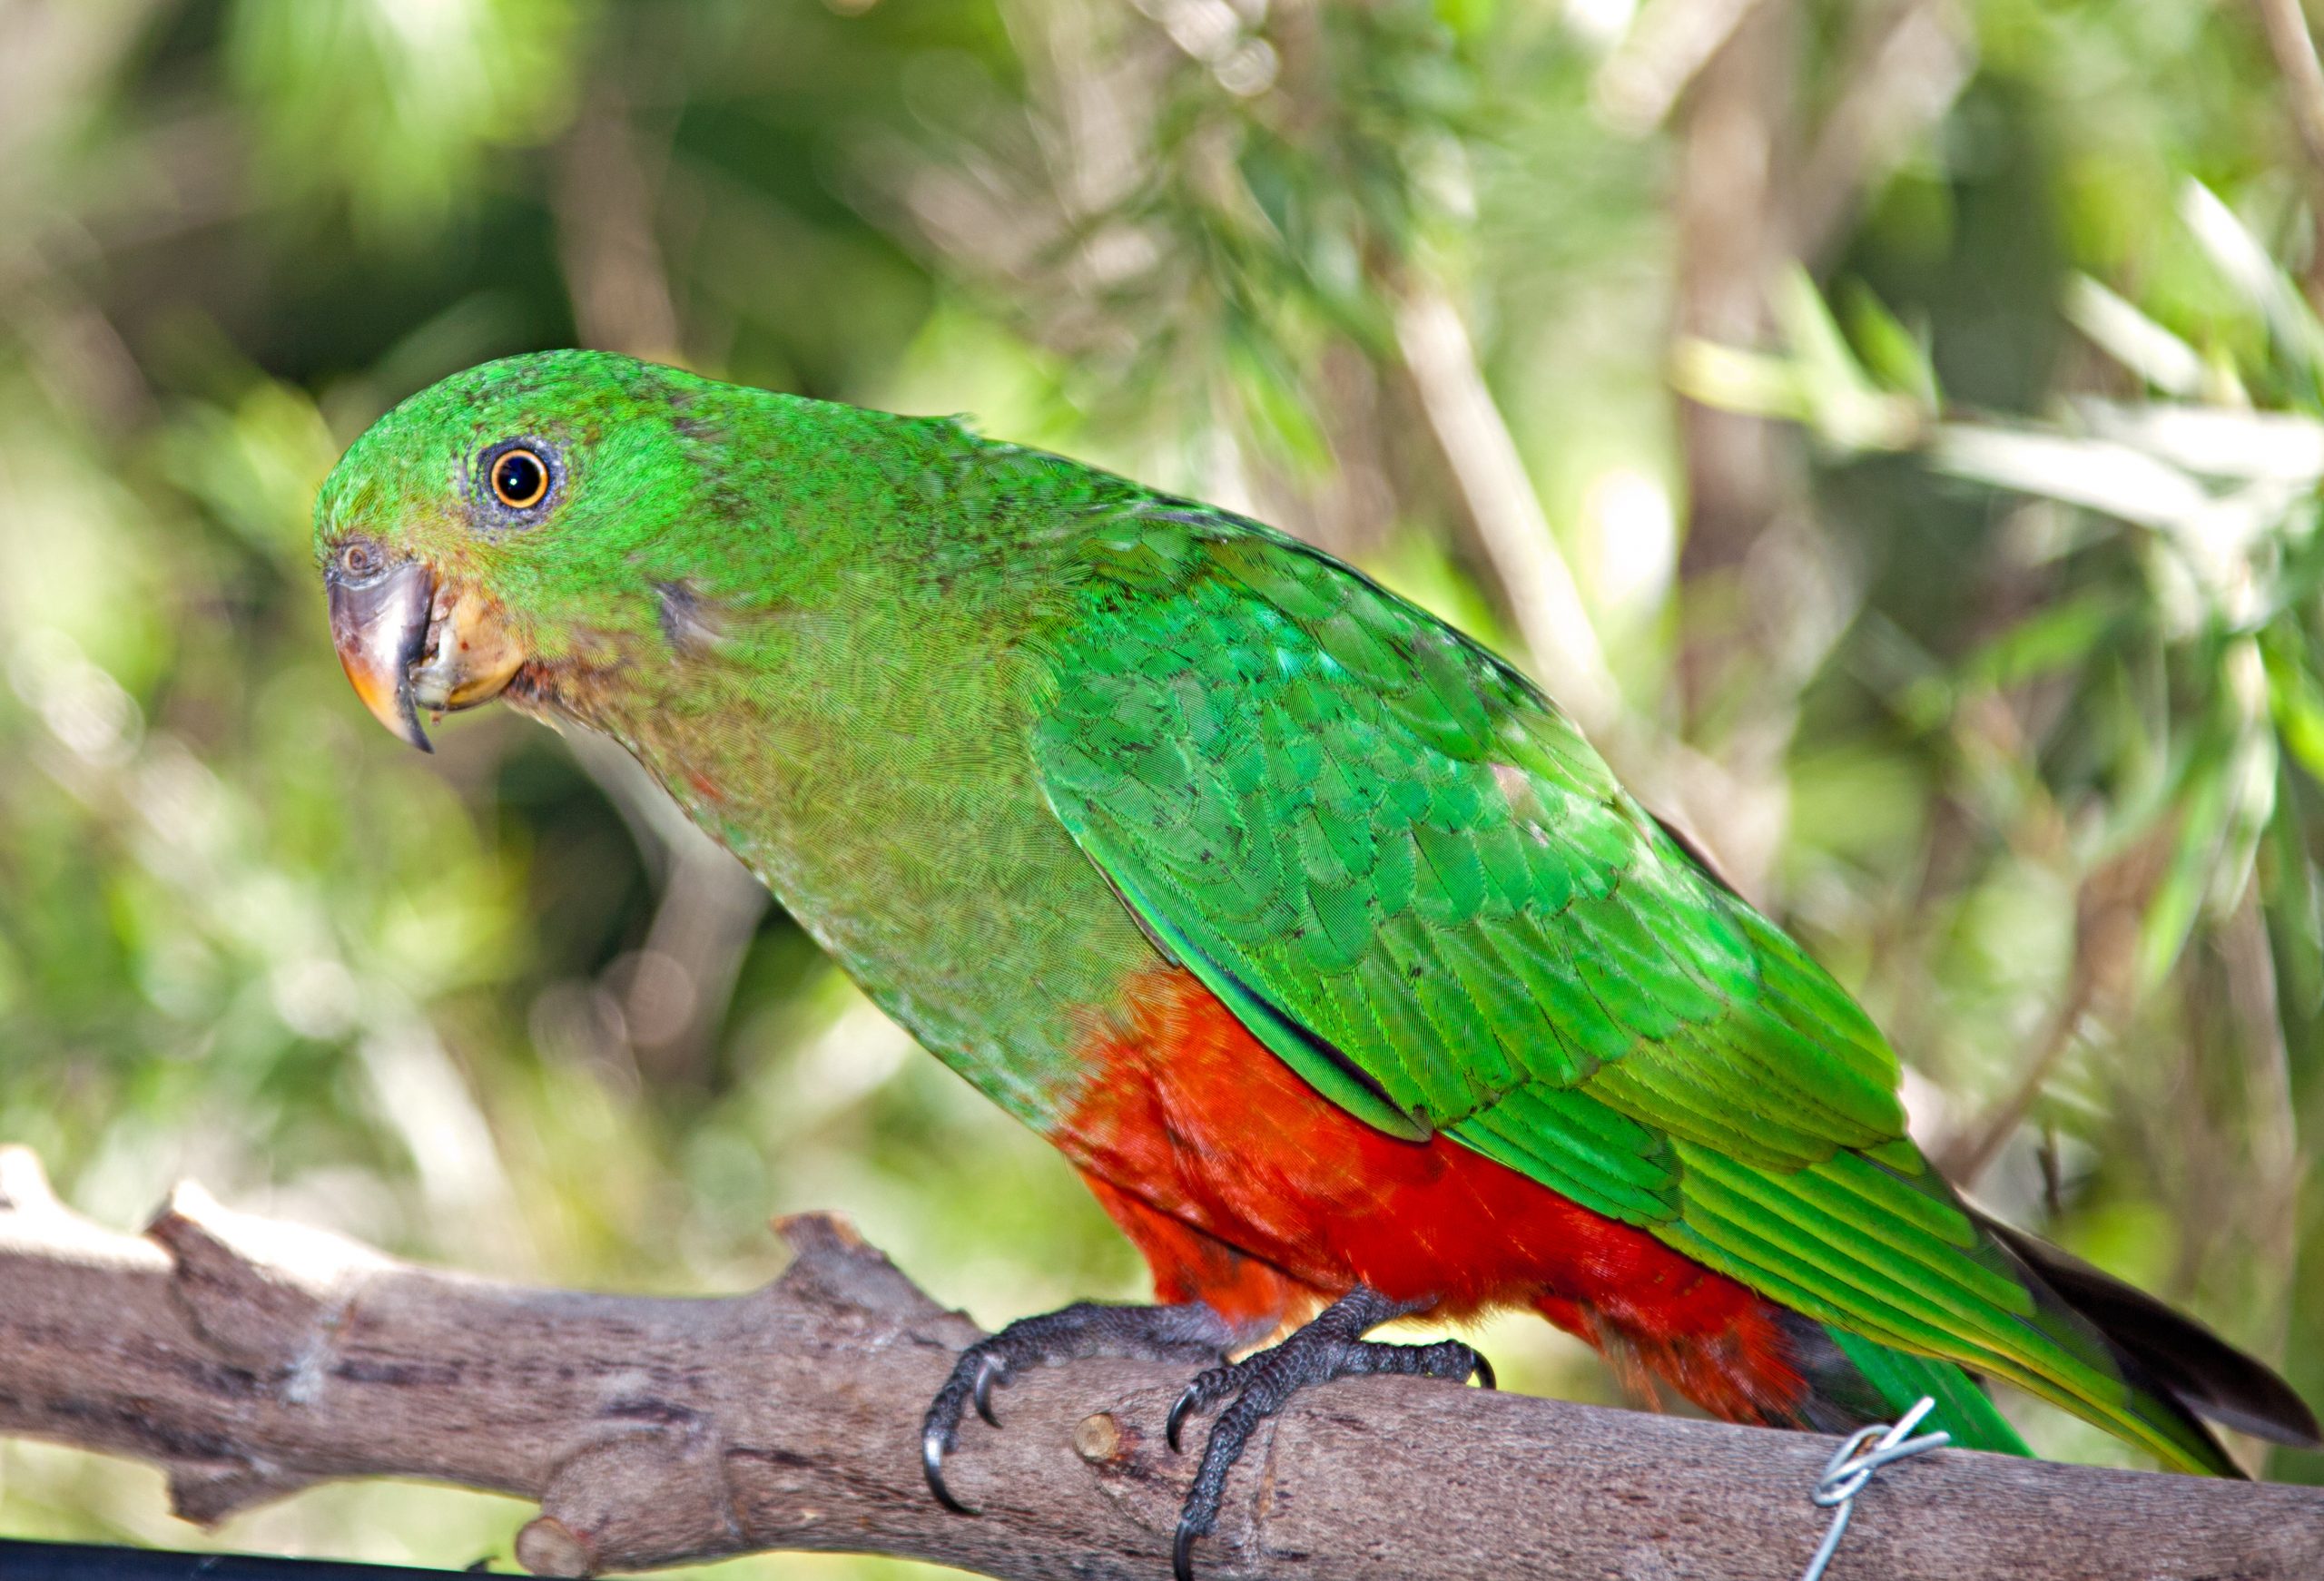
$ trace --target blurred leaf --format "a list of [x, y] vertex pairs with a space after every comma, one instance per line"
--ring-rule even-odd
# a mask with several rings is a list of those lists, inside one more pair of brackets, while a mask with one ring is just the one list
[[2020, 685], [2063, 669], [2087, 663], [2110, 633], [2131, 614], [2118, 594], [2102, 588], [2065, 599], [2041, 610], [1984, 646], [1962, 668], [1963, 678], [1981, 685], [2002, 687]]
[[[1881, 389], [1858, 360], [1811, 277], [1796, 266], [1781, 276], [1774, 290], [1774, 310], [1793, 357], [1793, 373], [1811, 426], [1820, 437], [1844, 452], [1898, 449], [1912, 444], [1923, 427], [1923, 417], [1915, 401]], [[1891, 362], [1902, 362], [1910, 398], [1935, 388], [1935, 372], [1885, 340], [1882, 350]], [[1890, 319], [1899, 339], [1909, 340]]]
[[2229, 207], [2210, 188], [2198, 181], [2188, 181], [2181, 191], [2181, 211], [2185, 223], [2221, 273], [2265, 318], [2311, 402], [2324, 388], [2324, 329], [2299, 290]]
[[264, 555], [287, 568], [303, 566], [311, 555], [313, 496], [339, 448], [310, 398], [273, 381], [261, 379], [232, 411], [205, 405], [191, 407], [165, 429], [160, 440], [163, 468], [172, 480]]
[[2094, 343], [2152, 386], [2171, 396], [2187, 397], [2195, 395], [2203, 383], [2204, 368], [2201, 358], [2191, 346], [2097, 280], [2079, 273], [2071, 279], [2064, 302], [2065, 315]]
[[2201, 518], [2211, 507], [2211, 496], [2183, 472], [2153, 456], [2119, 443], [2021, 430], [1949, 424], [1938, 431], [1931, 454], [1932, 465], [1960, 476], [2092, 508], [2143, 525], [2165, 530]]
[[1847, 295], [1849, 339], [1862, 350], [1866, 368], [1884, 388], [1905, 394], [1929, 412], [1942, 409], [1943, 398], [1925, 335], [1911, 331], [1861, 282], [1855, 282]]
[[1710, 407], [1748, 415], [1810, 423], [1817, 410], [1793, 363], [1788, 358], [1740, 349], [1699, 339], [1682, 339], [1674, 352], [1672, 382], [1679, 393]]
[[2324, 422], [2302, 415], [2159, 403], [2124, 404], [2083, 399], [2073, 408], [2097, 436], [2137, 448], [2188, 472], [2227, 480], [2277, 483], [2309, 489], [2324, 479]]
[[577, 0], [231, 0], [226, 53], [232, 78], [265, 141], [267, 165], [275, 179], [293, 188], [341, 194], [361, 221], [388, 236], [409, 236], [439, 222], [469, 199], [489, 150], [546, 140], [569, 117], [573, 85], [571, 61], [583, 14]]
[[2267, 643], [2269, 694], [2276, 726], [2292, 757], [2320, 785], [2324, 785], [2324, 682], [2286, 651], [2284, 643]]

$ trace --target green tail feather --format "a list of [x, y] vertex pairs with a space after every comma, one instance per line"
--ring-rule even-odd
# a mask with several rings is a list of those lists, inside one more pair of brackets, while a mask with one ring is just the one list
[[[1957, 1364], [1890, 1348], [1827, 1324], [1823, 1330], [1860, 1376], [1848, 1381], [1852, 1396], [1866, 1389], [1881, 1400], [1886, 1419], [1894, 1419], [1925, 1396], [1937, 1402], [1924, 1426], [1946, 1430], [1958, 1447], [2025, 1456], [2034, 1454], [1975, 1379]], [[2243, 1476], [2215, 1439], [2186, 1408], [2167, 1394], [2133, 1376], [2124, 1380], [2122, 1399], [2109, 1403], [2058, 1399], [2056, 1402], [2152, 1449], [2168, 1465], [2182, 1470], [2230, 1477]], [[2136, 1374], [2136, 1363], [2124, 1361], [2126, 1370]]]
[[1921, 1426], [1923, 1431], [1943, 1429], [1958, 1447], [2024, 1456], [2033, 1454], [2013, 1426], [2003, 1416], [1981, 1386], [1956, 1364], [1885, 1347], [1836, 1327], [1825, 1325], [1825, 1331], [1862, 1376], [1863, 1380], [1886, 1403], [1892, 1421], [1925, 1396], [1935, 1399], [1935, 1408]]

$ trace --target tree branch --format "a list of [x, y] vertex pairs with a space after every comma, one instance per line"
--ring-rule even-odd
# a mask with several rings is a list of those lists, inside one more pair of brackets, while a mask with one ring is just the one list
[[1399, 349], [1510, 604], [1516, 624], [1545, 687], [1589, 732], [1603, 734], [1621, 718], [1620, 695], [1583, 602], [1541, 506], [1513, 437], [1478, 364], [1466, 328], [1450, 300], [1433, 283], [1416, 282], [1404, 291], [1395, 311]]
[[[0, 1429], [160, 1462], [180, 1513], [204, 1521], [326, 1478], [393, 1475], [456, 1482], [540, 1501], [517, 1556], [536, 1572], [583, 1575], [784, 1547], [914, 1556], [1004, 1576], [1161, 1578], [1191, 1461], [1163, 1448], [1159, 1424], [1184, 1378], [1167, 1367], [1094, 1361], [1020, 1378], [1001, 1394], [1004, 1431], [970, 1424], [952, 1468], [952, 1487], [987, 1511], [980, 1519], [945, 1514], [921, 1485], [916, 1447], [920, 1413], [974, 1327], [935, 1305], [836, 1219], [812, 1214], [780, 1223], [795, 1261], [766, 1289], [718, 1301], [627, 1298], [527, 1290], [408, 1267], [339, 1237], [230, 1213], [185, 1185], [140, 1239], [103, 1231], [58, 1204], [27, 1152], [0, 1149]], [[1314, 1390], [1262, 1433], [1235, 1477], [1220, 1537], [1198, 1555], [1205, 1576], [1444, 1577], [1512, 1574], [1747, 1579], [1796, 1575], [1827, 1519], [1807, 1498], [1831, 1441], [1380, 1378]], [[2283, 1578], [2324, 1575], [2324, 1491], [2120, 1472], [1946, 1450], [1889, 1471], [1863, 1496], [1838, 1573], [1922, 1581], [1974, 1576]]]

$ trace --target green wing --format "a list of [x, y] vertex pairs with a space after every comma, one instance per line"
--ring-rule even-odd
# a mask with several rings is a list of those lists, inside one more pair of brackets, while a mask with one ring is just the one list
[[1094, 529], [1084, 595], [1048, 642], [1053, 686], [1035, 730], [1034, 754], [1051, 807], [1157, 938], [1314, 1086], [1375, 1126], [1412, 1138], [1441, 1132], [1814, 1318], [1877, 1343], [2003, 1377], [2122, 1433], [2173, 1464], [2217, 1469], [2218, 1450], [2176, 1406], [2124, 1382], [2103, 1341], [1979, 1229], [1905, 1134], [1896, 1057], [1857, 1005], [1777, 929], [1711, 879], [1625, 794], [1570, 722], [1513, 671], [1449, 628], [1321, 554], [1251, 523], [1157, 500]]

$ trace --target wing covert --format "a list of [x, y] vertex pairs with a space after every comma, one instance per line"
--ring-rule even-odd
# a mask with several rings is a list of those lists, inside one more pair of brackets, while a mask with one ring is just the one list
[[1052, 808], [1147, 926], [1303, 1075], [1370, 1123], [1408, 1136], [1460, 1125], [1463, 1136], [1523, 1132], [1524, 1122], [1492, 1112], [1521, 1089], [1581, 1093], [1632, 1121], [1762, 1167], [1797, 1167], [1901, 1134], [1895, 1059], [1859, 1008], [1776, 930], [1697, 868], [1622, 790], [1566, 719], [1497, 659], [1334, 562], [1251, 528], [1206, 534], [1200, 519], [1177, 515], [1126, 520], [1096, 545], [1097, 575], [1055, 653], [1054, 691], [1035, 731], [1034, 751]]

